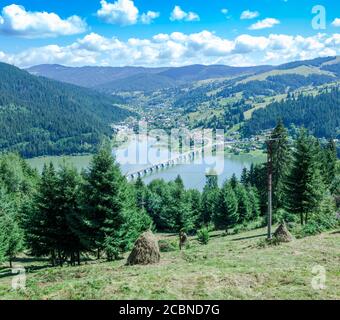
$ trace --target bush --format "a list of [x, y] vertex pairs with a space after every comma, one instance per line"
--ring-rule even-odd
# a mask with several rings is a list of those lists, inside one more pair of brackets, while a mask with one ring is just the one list
[[292, 223], [298, 222], [298, 216], [294, 214], [292, 214], [283, 209], [279, 209], [274, 213], [273, 218], [273, 224], [280, 223], [284, 220], [287, 224]]
[[200, 244], [204, 245], [208, 244], [209, 240], [209, 229], [206, 227], [204, 227], [199, 230], [198, 229], [197, 235], [197, 239]]
[[168, 240], [162, 239], [161, 241], [160, 239], [158, 243], [159, 245], [160, 252], [169, 252], [178, 250], [178, 241], [172, 240]]

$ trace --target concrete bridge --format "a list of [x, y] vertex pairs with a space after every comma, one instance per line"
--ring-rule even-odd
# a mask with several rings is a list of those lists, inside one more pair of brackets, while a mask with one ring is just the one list
[[216, 143], [211, 146], [211, 145], [206, 146], [186, 152], [168, 159], [163, 160], [158, 163], [150, 165], [146, 167], [133, 171], [126, 173], [125, 175], [128, 180], [133, 180], [137, 178], [137, 177], [141, 177], [151, 173], [183, 163], [187, 161], [191, 161], [195, 159], [195, 157], [200, 155], [209, 147], [213, 148], [220, 145], [224, 145], [224, 141], [219, 143]]

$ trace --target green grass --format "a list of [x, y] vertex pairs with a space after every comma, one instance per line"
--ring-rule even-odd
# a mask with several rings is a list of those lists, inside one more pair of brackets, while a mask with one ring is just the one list
[[313, 66], [301, 66], [294, 68], [290, 69], [276, 70], [265, 72], [258, 75], [251, 76], [238, 82], [239, 83], [247, 83], [251, 81], [263, 81], [267, 79], [268, 77], [273, 76], [283, 75], [290, 74], [296, 74], [305, 76], [314, 75], [324, 75], [333, 76], [335, 75], [331, 72], [325, 71]]
[[[340, 231], [326, 233], [275, 246], [262, 246], [265, 228], [234, 235], [227, 235], [221, 232], [213, 233], [208, 245], [199, 245], [195, 239], [190, 239], [190, 245], [186, 250], [161, 253], [161, 261], [158, 265], [125, 267], [125, 260], [86, 264], [79, 267], [43, 268], [28, 274], [26, 292], [14, 292], [10, 288], [11, 277], [0, 277], [0, 298], [5, 299], [193, 299], [340, 299], [340, 258], [339, 253]], [[312, 270], [317, 264], [326, 268], [326, 288], [322, 290], [314, 290], [310, 284], [314, 276]], [[158, 237], [176, 240], [173, 236], [163, 235]], [[34, 263], [44, 267], [44, 261]]]

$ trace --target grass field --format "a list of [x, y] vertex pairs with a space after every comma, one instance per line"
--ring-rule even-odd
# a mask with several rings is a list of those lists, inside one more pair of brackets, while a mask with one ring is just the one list
[[[340, 299], [340, 231], [335, 231], [275, 246], [262, 246], [265, 232], [265, 228], [236, 235], [226, 235], [222, 233], [213, 234], [208, 245], [204, 246], [191, 239], [189, 249], [162, 253], [160, 263], [156, 265], [131, 267], [125, 266], [125, 259], [113, 262], [89, 262], [78, 267], [49, 268], [45, 262], [26, 259], [15, 263], [20, 263], [31, 269], [27, 278], [27, 289], [23, 291], [14, 291], [10, 289], [11, 277], [2, 270], [4, 274], [0, 279], [0, 299], [7, 299], [199, 299]], [[322, 290], [312, 289], [313, 269], [318, 264], [326, 269], [326, 288]], [[176, 240], [173, 235], [158, 235], [158, 237]]]

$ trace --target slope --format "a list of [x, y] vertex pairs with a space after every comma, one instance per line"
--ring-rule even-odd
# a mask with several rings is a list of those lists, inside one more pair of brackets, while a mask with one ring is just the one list
[[103, 95], [97, 92], [31, 75], [13, 66], [1, 63], [0, 70], [0, 151], [16, 151], [26, 157], [45, 155], [53, 155], [92, 152], [104, 136], [111, 134], [110, 123], [124, 119], [132, 113], [115, 105], [115, 100], [111, 97]]

